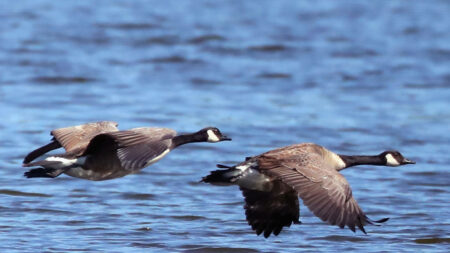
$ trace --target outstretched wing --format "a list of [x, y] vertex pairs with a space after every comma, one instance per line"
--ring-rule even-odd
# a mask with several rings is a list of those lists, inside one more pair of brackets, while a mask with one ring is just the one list
[[278, 235], [284, 226], [288, 227], [293, 223], [299, 223], [299, 204], [297, 194], [293, 189], [280, 181], [275, 181], [271, 191], [264, 191], [252, 190], [240, 187], [241, 190], [245, 199], [245, 206], [244, 206], [247, 222], [259, 236], [264, 231], [264, 237], [269, 237], [271, 233]]
[[117, 156], [123, 168], [127, 170], [136, 170], [141, 169], [160, 159], [161, 158], [170, 151], [171, 140], [176, 134], [175, 130], [164, 128], [137, 128], [129, 130], [113, 132], [101, 134], [92, 139], [84, 154], [85, 155], [108, 151], [112, 155]]
[[105, 133], [118, 131], [117, 124], [116, 122], [108, 121], [103, 121], [101, 122], [89, 123], [81, 125], [63, 128], [56, 129], [51, 132], [51, 134], [66, 150], [66, 152], [71, 152], [78, 151], [83, 152], [93, 137], [100, 134]]
[[292, 157], [280, 160], [270, 159], [261, 159], [260, 169], [267, 174], [279, 178], [280, 180], [294, 189], [302, 199], [305, 205], [317, 216], [330, 224], [339, 226], [343, 229], [346, 225], [354, 232], [356, 226], [365, 233], [364, 225], [372, 222], [363, 212], [352, 195], [352, 192], [348, 182], [341, 174], [334, 169], [328, 167], [320, 155], [316, 153], [308, 153], [306, 154]]
[[50, 143], [36, 149], [29, 153], [24, 159], [23, 164], [28, 164], [29, 163], [38, 157], [57, 148], [64, 147], [67, 153], [70, 153], [76, 156], [84, 152], [84, 150], [87, 146], [90, 140], [97, 135], [103, 133], [115, 131], [118, 131], [117, 127], [117, 123], [108, 121], [104, 121], [102, 122], [90, 123], [77, 126], [56, 129], [50, 132], [53, 137]]

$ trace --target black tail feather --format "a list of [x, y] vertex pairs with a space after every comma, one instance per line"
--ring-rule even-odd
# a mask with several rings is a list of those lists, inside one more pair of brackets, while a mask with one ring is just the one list
[[223, 181], [223, 174], [225, 170], [218, 170], [214, 171], [211, 171], [210, 174], [202, 178], [201, 182], [210, 183], [219, 182]]
[[44, 168], [35, 168], [37, 169], [32, 169], [27, 172], [24, 173], [24, 176], [28, 178], [42, 177], [47, 178], [54, 178], [58, 176], [64, 172], [64, 169], [60, 169]]
[[[358, 215], [356, 224], [361, 231], [365, 234], [367, 234], [367, 233], [364, 228], [364, 227], [363, 223], [364, 224], [361, 219], [361, 216], [359, 216]], [[368, 220], [367, 218], [366, 220]]]
[[238, 176], [239, 171], [236, 171], [234, 168], [230, 167], [224, 167], [226, 168], [230, 168], [226, 170], [219, 170], [211, 171], [209, 175], [202, 178], [201, 182], [209, 183], [215, 185], [228, 185], [233, 184], [236, 179], [239, 175]]
[[55, 140], [54, 140], [48, 144], [37, 149], [31, 152], [24, 158], [23, 163], [26, 164], [30, 163], [32, 161], [38, 157], [50, 151], [61, 147], [60, 143]]

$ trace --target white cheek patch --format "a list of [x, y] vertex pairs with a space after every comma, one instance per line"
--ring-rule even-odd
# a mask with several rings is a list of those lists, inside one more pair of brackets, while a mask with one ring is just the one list
[[331, 156], [335, 163], [336, 165], [337, 163], [337, 169], [340, 170], [345, 168], [346, 166], [345, 162], [343, 161], [341, 157], [340, 157], [336, 154], [331, 152], [332, 155]]
[[387, 165], [390, 166], [398, 166], [401, 164], [391, 155], [393, 154], [388, 154], [386, 155]]
[[218, 136], [217, 138], [217, 135], [211, 130], [207, 130], [208, 139], [206, 140], [209, 142], [219, 142], [220, 140]]

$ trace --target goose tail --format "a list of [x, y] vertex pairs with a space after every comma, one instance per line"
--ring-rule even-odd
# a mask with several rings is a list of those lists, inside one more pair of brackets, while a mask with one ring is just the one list
[[68, 169], [74, 167], [79, 166], [79, 159], [72, 159], [61, 157], [55, 156], [51, 156], [43, 160], [25, 164], [23, 164], [23, 167], [40, 167], [38, 168], [32, 169], [24, 173], [24, 176], [28, 178], [40, 177], [53, 178], [58, 176]]
[[218, 164], [217, 165], [218, 168], [227, 168], [224, 170], [219, 170], [211, 171], [210, 174], [202, 178], [201, 182], [209, 183], [214, 185], [225, 186], [231, 185], [235, 183], [236, 179], [239, 175], [241, 172], [240, 170], [236, 170], [234, 167]]

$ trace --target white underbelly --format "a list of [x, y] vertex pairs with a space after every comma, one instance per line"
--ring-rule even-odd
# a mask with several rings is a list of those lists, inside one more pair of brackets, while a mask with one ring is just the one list
[[116, 170], [97, 172], [96, 171], [83, 169], [82, 167], [72, 167], [74, 168], [67, 169], [64, 173], [70, 176], [85, 179], [97, 181], [102, 180], [112, 179], [122, 177], [129, 174], [133, 173], [133, 171], [121, 170], [120, 171]]

